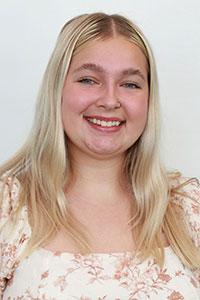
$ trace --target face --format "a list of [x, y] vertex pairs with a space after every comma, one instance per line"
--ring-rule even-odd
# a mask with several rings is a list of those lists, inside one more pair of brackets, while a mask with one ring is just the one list
[[103, 40], [94, 40], [88, 42], [74, 54], [70, 66], [63, 89], [62, 100], [62, 117], [64, 130], [68, 138], [68, 145], [70, 150], [80, 155], [83, 153], [94, 157], [103, 158], [118, 156], [123, 156], [126, 150], [137, 141], [144, 129], [147, 117], [149, 89], [148, 91], [147, 66], [146, 58], [139, 47], [122, 37], [116, 37]]

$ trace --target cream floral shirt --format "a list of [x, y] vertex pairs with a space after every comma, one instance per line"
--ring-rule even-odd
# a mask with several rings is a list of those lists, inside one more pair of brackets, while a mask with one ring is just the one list
[[[81, 300], [141, 300], [196, 300], [200, 299], [200, 270], [192, 271], [183, 266], [181, 262], [170, 247], [165, 248], [165, 265], [161, 269], [156, 263], [152, 257], [141, 263], [131, 252], [117, 253], [93, 253], [86, 256], [79, 254], [51, 252], [42, 248], [37, 249], [29, 257], [18, 263], [17, 259], [24, 249], [30, 237], [31, 233], [27, 218], [27, 211], [25, 207], [22, 211], [18, 222], [15, 227], [15, 231], [10, 232], [10, 214], [17, 206], [17, 202], [20, 185], [16, 178], [11, 191], [9, 180], [4, 193], [4, 201], [3, 205], [0, 209], [0, 223], [1, 227], [0, 238], [0, 248], [1, 252], [0, 263], [0, 286], [1, 294], [0, 298], [4, 300]], [[200, 188], [197, 180], [193, 180], [182, 189], [188, 193], [191, 197], [177, 196], [173, 199], [183, 210], [188, 227], [189, 232], [196, 246], [200, 248]]]

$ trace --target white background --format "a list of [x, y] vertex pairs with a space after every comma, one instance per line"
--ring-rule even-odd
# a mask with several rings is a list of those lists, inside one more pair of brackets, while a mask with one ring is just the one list
[[163, 123], [162, 146], [163, 155], [168, 169], [179, 169], [185, 176], [195, 176], [200, 178], [200, 63], [200, 0], [133, 0], [113, 1], [103, 0], [95, 1], [39, 0], [0, 0], [0, 128], [0, 163], [9, 158], [24, 142], [32, 124], [35, 101], [41, 78], [61, 27], [68, 19], [76, 15], [88, 12], [101, 11], [109, 13], [119, 13], [124, 15], [136, 22], [144, 32], [153, 48], [157, 63], [160, 85]]

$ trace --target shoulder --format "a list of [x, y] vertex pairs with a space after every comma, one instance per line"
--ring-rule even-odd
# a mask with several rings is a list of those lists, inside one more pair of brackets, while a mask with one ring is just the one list
[[177, 205], [187, 212], [192, 214], [193, 215], [199, 215], [200, 211], [199, 212], [200, 206], [200, 183], [198, 179], [194, 178], [178, 177], [179, 178], [172, 179], [170, 182], [171, 199], [173, 203]]
[[0, 201], [1, 199], [0, 208], [0, 296], [6, 285], [7, 280], [11, 278], [14, 271], [18, 262], [20, 256], [24, 250], [31, 233], [30, 227], [28, 223], [28, 219], [27, 208], [22, 206], [18, 212], [19, 203], [20, 189], [21, 185], [18, 179], [5, 176], [0, 178]]
[[15, 237], [21, 233], [23, 229], [28, 226], [28, 213], [26, 205], [21, 205], [20, 201], [20, 197], [21, 185], [18, 179], [14, 177], [8, 177], [4, 176], [0, 178], [0, 244], [4, 240], [11, 240], [11, 237], [15, 236]]
[[0, 229], [6, 222], [17, 208], [18, 206], [18, 200], [20, 189], [20, 182], [15, 178], [8, 177], [5, 175], [0, 178], [0, 225]]
[[174, 205], [180, 209], [181, 213], [181, 217], [183, 218], [187, 228], [196, 246], [200, 248], [200, 184], [198, 178], [189, 178], [178, 176], [180, 177], [172, 179], [170, 185], [171, 196], [171, 200]]

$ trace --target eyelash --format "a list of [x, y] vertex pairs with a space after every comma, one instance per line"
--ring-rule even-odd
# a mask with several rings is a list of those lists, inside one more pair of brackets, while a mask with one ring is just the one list
[[[96, 81], [90, 78], [83, 78], [77, 81], [80, 83], [91, 85], [98, 84]], [[140, 86], [138, 84], [130, 82], [125, 83], [122, 84], [120, 85], [126, 88], [135, 89], [140, 89]]]
[[91, 84], [92, 85], [96, 83], [97, 83], [97, 82], [90, 78], [83, 78], [79, 80], [78, 81], [78, 82], [86, 84]]
[[128, 82], [121, 85], [127, 87], [125, 88], [135, 89], [139, 89], [140, 87], [138, 84], [130, 82]]

